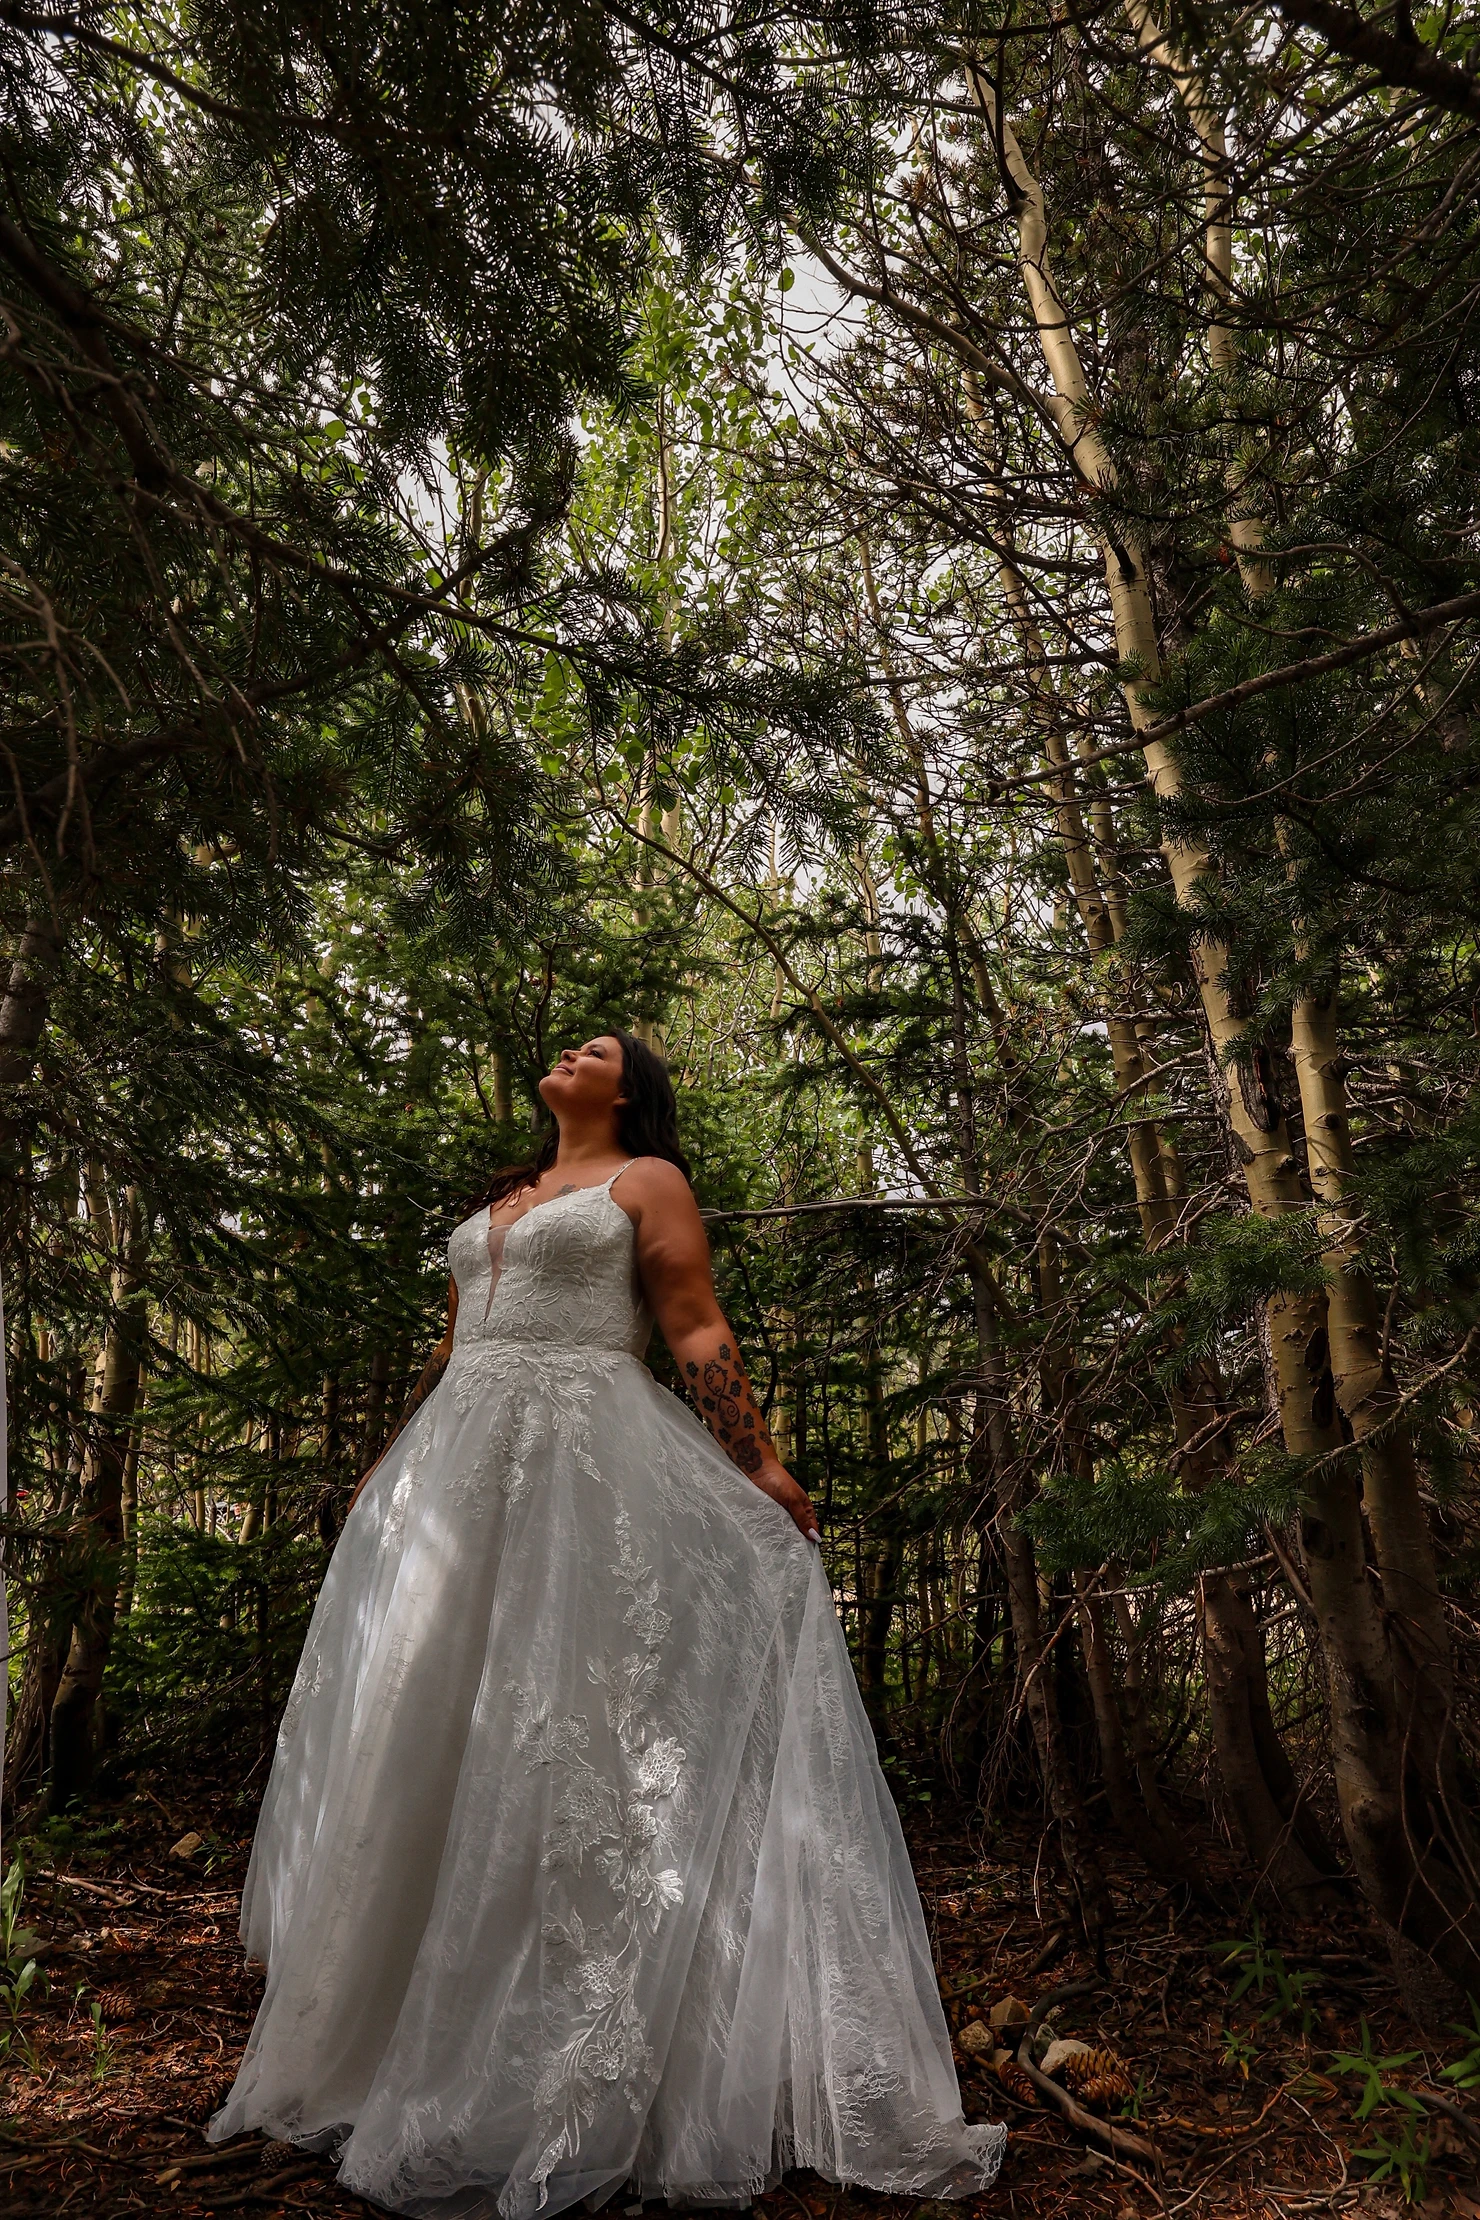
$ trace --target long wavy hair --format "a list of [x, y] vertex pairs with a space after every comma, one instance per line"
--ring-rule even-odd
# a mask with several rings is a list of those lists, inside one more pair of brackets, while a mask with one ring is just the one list
[[[619, 1041], [622, 1053], [621, 1098], [615, 1107], [618, 1144], [629, 1159], [654, 1155], [676, 1165], [691, 1180], [692, 1169], [679, 1140], [677, 1099], [666, 1064], [648, 1046], [624, 1029], [609, 1027], [602, 1030]], [[559, 1129], [553, 1117], [528, 1163], [499, 1169], [485, 1188], [462, 1205], [465, 1216], [501, 1202], [533, 1183], [555, 1162], [559, 1141]]]

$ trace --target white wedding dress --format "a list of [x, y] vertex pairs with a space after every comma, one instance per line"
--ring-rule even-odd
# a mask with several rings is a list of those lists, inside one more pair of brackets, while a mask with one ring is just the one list
[[789, 2165], [912, 2197], [976, 2194], [996, 2177], [1006, 2130], [965, 2124], [918, 1894], [817, 1552], [639, 1360], [652, 1325], [636, 1284], [633, 1225], [605, 1184], [548, 1200], [492, 1238], [483, 1212], [457, 1228], [448, 1251], [460, 1303], [447, 1373], [376, 1472], [338, 1539], [279, 1734], [243, 1899], [242, 1941], [268, 1968], [266, 1994], [213, 2140], [252, 2129], [339, 2152], [342, 2184], [394, 2213], [514, 2220], [606, 2196], [625, 2182], [674, 2202], [746, 2203]]

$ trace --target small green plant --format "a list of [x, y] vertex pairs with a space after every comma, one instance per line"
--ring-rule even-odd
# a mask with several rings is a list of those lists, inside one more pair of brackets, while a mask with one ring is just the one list
[[89, 2011], [92, 2029], [93, 2049], [91, 2072], [94, 2085], [102, 2086], [113, 2060], [113, 2047], [108, 2040], [100, 2002], [95, 1998], [90, 2002]]
[[1460, 2059], [1443, 2069], [1441, 2078], [1452, 2083], [1457, 2089], [1468, 2090], [1480, 2085], [1480, 2003], [1471, 1998], [1471, 2024], [1451, 2023], [1453, 2031], [1465, 2040], [1467, 2047]]
[[1395, 2139], [1376, 2129], [1372, 2144], [1356, 2149], [1352, 2155], [1372, 2164], [1373, 2169], [1368, 2178], [1373, 2183], [1396, 2177], [1404, 2203], [1411, 2206], [1422, 2204], [1426, 2199], [1428, 2174], [1432, 2161], [1432, 2142], [1429, 2133], [1420, 2131], [1416, 2120], [1410, 2116], [1402, 2121], [1400, 2135]]
[[883, 1758], [883, 1766], [890, 1779], [890, 1785], [896, 1801], [929, 1804], [932, 1800], [932, 1791], [926, 1780], [907, 1759], [892, 1753]]
[[24, 1867], [20, 1858], [15, 1858], [0, 1885], [0, 2006], [9, 2024], [0, 2030], [0, 2058], [7, 2057], [13, 2047], [19, 2049], [29, 2066], [35, 2067], [35, 2053], [20, 2024], [24, 2009], [38, 1978], [39, 1970], [35, 1952], [39, 1939], [33, 1930], [21, 1924], [21, 1909], [24, 1892]]
[[1416, 2049], [1401, 2053], [1378, 2055], [1369, 2025], [1365, 2017], [1361, 2021], [1361, 2050], [1333, 2054], [1331, 2062], [1333, 2072], [1361, 2078], [1363, 2087], [1354, 2117], [1359, 2123], [1367, 2120], [1381, 2107], [1392, 2104], [1422, 2115], [1425, 2109], [1421, 2101], [1405, 2088], [1389, 2081], [1388, 2076], [1403, 2070], [1422, 2054]]
[[100, 1860], [115, 1846], [123, 1831], [121, 1823], [113, 1820], [90, 1820], [84, 1812], [69, 1808], [67, 1812], [43, 1815], [28, 1827], [27, 1842], [36, 1846], [46, 1861], [65, 1857], [85, 1863]]
[[[99, 2085], [105, 2080], [114, 2056], [113, 2047], [109, 2041], [100, 2001], [96, 1998], [87, 1999], [86, 2009], [90, 2027], [92, 2048], [91, 2075], [94, 2083]], [[79, 1982], [73, 1992], [68, 2021], [69, 2030], [76, 2021], [79, 2009], [87, 1995], [86, 1983]]]
[[1398, 2114], [1395, 2135], [1374, 2127], [1372, 2141], [1352, 2153], [1372, 2166], [1371, 2181], [1396, 2179], [1405, 2204], [1414, 2205], [1423, 2202], [1433, 2158], [1432, 2139], [1427, 2130], [1427, 2109], [1422, 2100], [1390, 2077], [1403, 2071], [1422, 2055], [1418, 2050], [1389, 2054], [1379, 2054], [1366, 2018], [1361, 2019], [1361, 2049], [1335, 2053], [1330, 2060], [1333, 2072], [1358, 2078], [1363, 2084], [1353, 2118], [1362, 2124], [1384, 2109]]
[[1302, 2034], [1309, 2034], [1315, 2022], [1314, 2007], [1306, 2001], [1306, 1990], [1320, 1978], [1314, 1971], [1290, 1971], [1280, 1950], [1265, 1945], [1261, 1922], [1256, 1916], [1250, 1937], [1221, 1946], [1225, 1969], [1240, 1968], [1229, 2002], [1236, 2005], [1252, 1992], [1263, 2007], [1255, 2023], [1262, 2026], [1281, 2019], [1298, 2019]]
[[1225, 2027], [1222, 2031], [1223, 2041], [1222, 2064], [1237, 2068], [1242, 2077], [1247, 2080], [1251, 2067], [1257, 2060], [1259, 2053], [1254, 2043], [1235, 2028]]
[[1143, 2071], [1138, 2076], [1136, 2086], [1132, 2093], [1123, 2099], [1118, 2109], [1118, 2117], [1138, 2122], [1142, 2121], [1148, 2090], [1147, 2080]]

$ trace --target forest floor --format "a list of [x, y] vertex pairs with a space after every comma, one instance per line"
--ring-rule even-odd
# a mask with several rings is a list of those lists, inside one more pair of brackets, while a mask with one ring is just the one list
[[[1434, 2101], [1457, 2093], [1437, 2076], [1468, 2048], [1460, 2037], [1422, 2044], [1400, 2009], [1382, 1949], [1357, 1918], [1258, 1935], [1248, 1917], [1183, 1911], [1127, 1857], [1106, 1852], [1117, 1915], [1100, 1968], [1086, 1947], [1056, 1936], [1036, 1834], [997, 1835], [987, 1856], [936, 1808], [910, 1831], [949, 2013], [966, 2040], [957, 2052], [968, 2119], [1007, 2119], [1011, 2132], [999, 2185], [974, 2204], [940, 2205], [837, 2189], [808, 2174], [793, 2175], [755, 2206], [756, 2220], [939, 2220], [979, 2213], [1019, 2220], [1150, 2220], [1151, 2215], [1277, 2220], [1318, 2213], [1480, 2220], [1480, 2143]], [[247, 2216], [368, 2214], [374, 2209], [335, 2186], [330, 2162], [254, 2135], [213, 2151], [202, 2128], [227, 2091], [261, 1991], [237, 1944], [237, 1901], [247, 1856], [240, 1799], [165, 1783], [170, 1803], [145, 1790], [88, 1830], [48, 1829], [20, 1844], [27, 1870], [21, 1919], [41, 1936], [41, 1974], [9, 2022], [0, 1990], [0, 2045], [7, 2085], [0, 2099], [0, 2214], [20, 2220], [167, 2214], [185, 2220], [232, 2212]], [[990, 2047], [984, 2026], [1015, 1997], [1031, 2010], [1067, 1987], [1051, 2031], [1117, 2052], [1132, 2094], [1108, 2101], [1119, 2129], [1155, 2146], [1151, 2159], [1109, 2157], [1019, 2077], [1016, 2098], [976, 2053]], [[1238, 1898], [1212, 1847], [1204, 1866]], [[1363, 2049], [1365, 2026], [1373, 2070], [1340, 2063]], [[200, 1838], [187, 1854], [171, 1854], [183, 1835]], [[1376, 2099], [1365, 2120], [1356, 2117], [1364, 2091]], [[617, 2196], [610, 2214], [638, 2211]]]

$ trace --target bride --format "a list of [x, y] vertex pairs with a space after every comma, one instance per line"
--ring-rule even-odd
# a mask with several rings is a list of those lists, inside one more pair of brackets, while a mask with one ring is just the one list
[[[242, 1942], [267, 1968], [266, 1994], [213, 2140], [252, 2129], [339, 2153], [341, 2184], [395, 2213], [513, 2219], [604, 2199], [622, 2185], [675, 2202], [747, 2203], [789, 2166], [911, 2197], [972, 2195], [994, 2180], [1006, 2130], [964, 2123], [921, 1907], [822, 1568], [813, 1505], [779, 1462], [716, 1295], [664, 1065], [633, 1037], [613, 1031], [566, 1052], [539, 1088], [556, 1124], [532, 1166], [500, 1176], [450, 1241], [451, 1306], [440, 1381], [360, 1487], [323, 1585], [280, 1732], [243, 1898]], [[695, 1409], [658, 1386], [641, 1360], [656, 1318]]]

